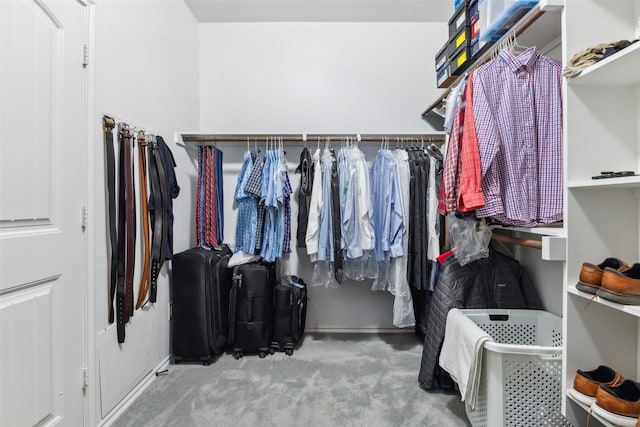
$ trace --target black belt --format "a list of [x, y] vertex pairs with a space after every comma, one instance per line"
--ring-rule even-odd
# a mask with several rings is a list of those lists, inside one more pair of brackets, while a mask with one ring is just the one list
[[152, 229], [151, 269], [149, 298], [151, 302], [155, 302], [157, 294], [157, 281], [160, 270], [164, 262], [168, 236], [167, 209], [168, 197], [168, 193], [164, 168], [161, 159], [155, 137], [152, 137], [148, 144], [150, 150], [149, 167], [149, 175], [151, 183], [151, 191], [154, 197], [154, 215]]
[[117, 214], [116, 210], [115, 177], [115, 154], [113, 143], [113, 129], [115, 126], [115, 120], [107, 116], [103, 116], [103, 126], [106, 161], [106, 176], [108, 206], [109, 248], [110, 256], [109, 273], [109, 300], [108, 319], [109, 323], [114, 323], [114, 301], [117, 282], [117, 266], [118, 262], [117, 258], [118, 250], [117, 252], [118, 241], [116, 223], [116, 218]]
[[132, 136], [128, 127], [123, 126], [119, 133], [120, 154], [119, 159], [119, 189], [118, 212], [118, 252], [117, 256], [118, 266], [116, 297], [116, 309], [118, 342], [123, 343], [125, 339], [125, 325], [133, 314], [133, 281], [135, 262], [135, 192], [133, 176], [132, 149]]

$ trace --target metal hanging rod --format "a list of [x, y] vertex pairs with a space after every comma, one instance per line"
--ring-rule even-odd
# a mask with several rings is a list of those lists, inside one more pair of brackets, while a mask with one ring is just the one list
[[349, 139], [360, 142], [379, 142], [383, 141], [396, 142], [408, 142], [413, 141], [429, 143], [440, 143], [444, 142], [445, 138], [443, 134], [329, 134], [231, 134], [227, 135], [203, 134], [182, 134], [182, 140], [186, 143], [195, 143], [199, 145], [206, 145], [221, 142], [240, 142], [244, 143], [249, 142], [271, 140], [287, 142], [294, 142], [333, 141], [343, 141]]

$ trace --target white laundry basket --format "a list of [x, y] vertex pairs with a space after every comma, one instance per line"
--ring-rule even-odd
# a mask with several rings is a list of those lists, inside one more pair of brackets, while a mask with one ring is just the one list
[[544, 311], [534, 310], [503, 310], [463, 309], [462, 312], [492, 337], [494, 342], [485, 342], [477, 403], [474, 411], [466, 404], [466, 414], [473, 427], [483, 427], [550, 426], [557, 427], [570, 425], [561, 413], [562, 333], [562, 318]]

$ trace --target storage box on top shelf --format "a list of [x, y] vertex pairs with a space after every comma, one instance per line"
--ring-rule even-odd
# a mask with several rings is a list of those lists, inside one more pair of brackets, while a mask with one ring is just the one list
[[448, 47], [449, 41], [447, 41], [440, 50], [436, 53], [435, 60], [435, 70], [437, 71], [442, 68], [442, 67], [448, 63]]
[[448, 53], [449, 41], [447, 40], [443, 46], [436, 55], [435, 60], [437, 83], [437, 88], [447, 88], [455, 81], [456, 77], [450, 75], [449, 68], [449, 58]]
[[479, 0], [480, 28], [480, 37], [481, 41], [497, 41], [512, 27], [530, 10], [538, 4], [538, 0]]
[[471, 45], [471, 27], [464, 27], [449, 40], [448, 53], [448, 57], [451, 58], [456, 51], [460, 49], [461, 46], [466, 45]]
[[456, 35], [463, 27], [470, 27], [474, 18], [477, 18], [478, 14], [478, 0], [472, 0], [459, 9], [455, 12], [451, 18], [448, 23], [449, 33], [449, 39]]
[[450, 87], [457, 78], [457, 76], [450, 74], [449, 65], [448, 63], [437, 71], [437, 88], [446, 88]]
[[452, 76], [458, 76], [468, 69], [472, 62], [471, 59], [471, 45], [467, 42], [466, 42], [458, 48], [450, 57], [449, 64], [449, 74]]

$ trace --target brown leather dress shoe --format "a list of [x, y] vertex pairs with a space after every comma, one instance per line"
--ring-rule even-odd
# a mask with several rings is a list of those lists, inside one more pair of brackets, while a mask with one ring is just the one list
[[640, 384], [632, 380], [627, 379], [617, 386], [610, 386], [602, 385], [598, 388], [596, 396], [596, 404], [606, 411], [616, 414], [624, 416], [637, 418], [640, 414]]
[[609, 367], [604, 365], [600, 365], [595, 370], [585, 371], [578, 369], [574, 381], [573, 388], [578, 392], [584, 395], [595, 398], [598, 389], [600, 385], [612, 386], [616, 386], [623, 382], [624, 378], [620, 374]]
[[580, 271], [578, 284], [576, 284], [576, 288], [584, 292], [595, 294], [600, 287], [602, 278], [604, 271], [607, 267], [612, 268], [616, 270], [623, 271], [629, 268], [628, 264], [617, 258], [610, 257], [605, 259], [602, 263], [599, 264], [583, 263]]
[[606, 299], [612, 301], [622, 304], [636, 305], [640, 305], [640, 263], [635, 263], [629, 269], [622, 272], [606, 267], [602, 277], [600, 289], [597, 290], [596, 295]]

